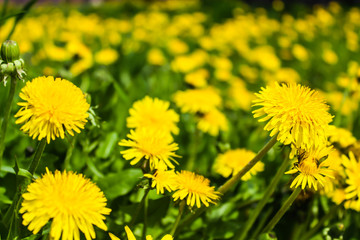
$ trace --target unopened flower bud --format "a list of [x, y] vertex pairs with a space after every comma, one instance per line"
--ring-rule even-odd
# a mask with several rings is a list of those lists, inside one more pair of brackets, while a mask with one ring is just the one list
[[20, 52], [19, 47], [16, 41], [11, 40], [7, 40], [2, 44], [1, 49], [1, 56], [2, 60], [6, 63], [13, 62], [16, 60], [19, 60], [20, 56]]
[[24, 77], [26, 74], [24, 70], [24, 60], [20, 58], [20, 53], [18, 44], [14, 41], [10, 40], [6, 40], [1, 46], [0, 53], [1, 58], [0, 61], [0, 79], [4, 84], [6, 87], [7, 80], [9, 77], [19, 79], [24, 81]]

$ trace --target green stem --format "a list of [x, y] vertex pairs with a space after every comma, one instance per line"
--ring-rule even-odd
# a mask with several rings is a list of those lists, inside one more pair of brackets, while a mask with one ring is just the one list
[[327, 214], [323, 216], [315, 226], [309, 231], [303, 235], [302, 234], [301, 240], [305, 240], [310, 239], [313, 235], [317, 233], [321, 226], [323, 226], [326, 221], [332, 218], [335, 213], [336, 213], [340, 206], [341, 205], [334, 205]]
[[69, 147], [68, 147], [66, 155], [64, 162], [64, 169], [67, 170], [71, 170], [70, 161], [71, 158], [73, 153], [74, 147], [76, 143], [76, 136], [78, 135], [75, 135], [72, 139], [72, 140]]
[[[257, 154], [243, 169], [230, 179], [222, 186], [217, 191], [223, 194], [224, 194], [241, 179], [241, 177], [245, 175], [257, 162], [261, 160], [268, 151], [274, 146], [277, 141], [277, 136], [278, 134], [272, 137], [272, 138]], [[179, 229], [191, 223], [196, 219], [205, 211], [206, 211], [207, 207], [203, 206], [199, 209], [193, 214], [189, 216], [182, 221], [179, 226]]]
[[12, 104], [14, 98], [17, 82], [17, 78], [14, 76], [12, 76], [10, 80], [11, 83], [10, 90], [7, 101], [5, 107], [4, 114], [4, 118], [1, 126], [0, 141], [0, 168], [1, 170], [2, 158], [3, 160], [3, 155], [5, 148], [5, 143], [4, 145], [6, 133], [8, 123], [10, 116]]
[[258, 236], [260, 231], [261, 231], [270, 215], [271, 215], [273, 208], [271, 207], [264, 212], [266, 213], [263, 213], [255, 229], [253, 230], [251, 236], [247, 239], [257, 239]]
[[[8, 5], [8, 0], [4, 0], [3, 6], [1, 14], [1, 19], [5, 17]], [[1, 27], [1, 23], [0, 21], [0, 25]]]
[[241, 234], [239, 238], [237, 239], [241, 240], [245, 239], [249, 230], [250, 230], [260, 213], [261, 212], [275, 190], [276, 187], [284, 173], [289, 164], [290, 161], [288, 157], [282, 163], [275, 176], [272, 180], [269, 186], [268, 186], [264, 195], [260, 201], [257, 205], [254, 211], [249, 219], [246, 223], [244, 228], [242, 229], [241, 230]]
[[147, 226], [148, 210], [148, 194], [146, 194], [144, 202], [144, 222], [142, 232], [142, 240], [145, 240], [146, 236]]
[[239, 182], [242, 177], [259, 161], [263, 158], [268, 151], [274, 146], [277, 141], [277, 138], [278, 134], [277, 134], [272, 137], [272, 138], [257, 154], [252, 160], [235, 175], [217, 190], [222, 194], [225, 194], [226, 192], [238, 182]]
[[[14, 232], [16, 236], [19, 236], [19, 232], [18, 230], [20, 227], [19, 214], [19, 210], [22, 199], [22, 193], [25, 192], [30, 181], [29, 179], [24, 178], [20, 177], [22, 178], [18, 178], [18, 183], [17, 185], [18, 187], [13, 201], [12, 204], [5, 215], [3, 220], [5, 224], [8, 224], [10, 220], [11, 221], [11, 225], [14, 226]], [[37, 147], [34, 157], [29, 167], [28, 171], [29, 171], [33, 176], [38, 166], [41, 159], [41, 157], [46, 145], [46, 138], [45, 138], [40, 141], [40, 142]]]
[[171, 236], [174, 236], [175, 233], [181, 219], [182, 215], [184, 211], [185, 205], [186, 204], [185, 200], [182, 200], [179, 205], [179, 213], [174, 224], [172, 229], [170, 233]]
[[145, 201], [149, 192], [151, 189], [152, 188], [147, 188], [144, 193], [143, 197], [138, 205], [134, 215], [129, 225], [130, 230], [134, 224], [141, 210], [145, 203]]
[[[12, 204], [10, 208], [9, 209], [11, 212], [6, 213], [14, 214], [11, 216], [13, 216], [11, 220], [12, 224], [14, 224], [14, 232], [15, 236], [21, 238], [20, 234], [21, 222], [19, 215], [19, 211], [22, 200], [22, 194], [26, 191], [27, 187], [31, 180], [26, 178], [20, 177], [16, 179], [18, 179], [18, 187]], [[37, 148], [33, 159], [28, 170], [33, 176], [38, 166], [41, 159], [41, 157], [46, 145], [46, 139], [44, 138], [39, 143]], [[6, 215], [5, 218], [7, 218]]]
[[43, 138], [38, 145], [38, 146], [35, 153], [34, 157], [29, 167], [28, 171], [29, 171], [33, 176], [38, 166], [41, 159], [42, 154], [46, 146], [46, 138]]
[[192, 171], [194, 167], [194, 163], [195, 163], [198, 150], [199, 141], [200, 137], [200, 132], [198, 128], [196, 126], [191, 140], [190, 148], [191, 147], [189, 151], [190, 153], [186, 167], [187, 170]]
[[301, 188], [296, 188], [286, 201], [282, 206], [280, 209], [268, 224], [264, 229], [263, 232], [265, 233], [271, 231], [279, 221], [292, 204], [297, 197], [300, 193], [301, 192]]
[[30, 182], [30, 179], [24, 178], [20, 176], [17, 175], [16, 180], [16, 186], [17, 191], [16, 192], [12, 203], [10, 207], [9, 207], [2, 220], [5, 225], [5, 226], [10, 225], [9, 230], [9, 234], [7, 239], [14, 239], [15, 237], [19, 237], [20, 230], [20, 221], [19, 212], [20, 206], [22, 199], [22, 193], [26, 192], [27, 187]]
[[15, 21], [10, 32], [9, 33], [7, 39], [11, 39], [11, 37], [14, 32], [16, 27], [19, 22], [26, 14], [37, 1], [38, 0], [29, 0], [24, 6], [18, 15], [16, 16]]

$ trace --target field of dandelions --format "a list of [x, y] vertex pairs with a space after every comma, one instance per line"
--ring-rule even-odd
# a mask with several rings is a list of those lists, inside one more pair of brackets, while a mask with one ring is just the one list
[[360, 108], [360, 8], [333, 2], [323, 5], [303, 5], [275, 0], [267, 5], [250, 6], [238, 1], [225, 1], [219, 4], [214, 1], [125, 1], [94, 5], [41, 5], [32, 0], [17, 4], [4, 0], [0, 6], [0, 120], [0, 239], [53, 240], [129, 239], [164, 240], [276, 239], [301, 240], [360, 239]]

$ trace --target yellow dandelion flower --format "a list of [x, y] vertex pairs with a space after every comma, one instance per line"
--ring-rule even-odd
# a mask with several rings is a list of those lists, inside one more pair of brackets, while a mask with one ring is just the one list
[[147, 54], [147, 60], [150, 64], [154, 65], [158, 65], [161, 66], [165, 64], [166, 63], [166, 59], [164, 55], [160, 49], [154, 48], [152, 49], [150, 49]]
[[174, 96], [174, 100], [177, 106], [181, 108], [182, 112], [186, 113], [187, 112], [195, 113], [198, 112], [202, 112], [204, 113], [221, 106], [222, 100], [218, 92], [212, 87], [206, 87], [208, 88], [196, 89], [191, 89], [184, 91], [180, 91], [176, 92]]
[[151, 128], [142, 128], [134, 130], [130, 130], [130, 134], [126, 136], [131, 140], [127, 140], [123, 139], [119, 143], [120, 146], [130, 147], [131, 148], [120, 152], [126, 160], [131, 160], [130, 164], [134, 165], [144, 158], [150, 162], [150, 169], [158, 169], [160, 164], [164, 164], [171, 169], [175, 167], [172, 162], [179, 164], [172, 157], [180, 157], [174, 153], [178, 149], [178, 145], [173, 142], [173, 138], [167, 131], [163, 131]]
[[168, 41], [167, 46], [168, 49], [170, 53], [174, 55], [183, 54], [187, 52], [188, 52], [189, 48], [187, 44], [181, 40], [179, 39], [172, 39]]
[[207, 80], [209, 77], [209, 72], [205, 69], [202, 68], [190, 73], [186, 74], [185, 77], [185, 82], [195, 87], [202, 88], [200, 87], [205, 87], [207, 84]]
[[192, 172], [186, 171], [182, 171], [179, 173], [177, 173], [177, 181], [178, 187], [177, 185], [178, 190], [173, 194], [174, 201], [178, 200], [178, 199], [182, 200], [187, 198], [186, 203], [192, 207], [196, 204], [197, 207], [200, 208], [202, 202], [207, 208], [209, 205], [209, 203], [214, 203], [220, 198], [219, 195], [220, 193], [215, 191], [214, 188], [210, 186], [210, 180], [200, 175], [198, 175]]
[[247, 80], [252, 83], [253, 83], [257, 80], [259, 73], [258, 69], [256, 68], [251, 67], [245, 64], [241, 64], [238, 69], [240, 74]]
[[358, 199], [352, 199], [350, 200], [346, 200], [344, 203], [344, 207], [347, 209], [352, 209], [356, 211], [360, 212], [360, 200]]
[[336, 64], [338, 61], [338, 57], [336, 53], [330, 49], [324, 49], [322, 56], [323, 59], [327, 64], [332, 65]]
[[307, 87], [292, 84], [288, 85], [280, 85], [276, 83], [275, 86], [264, 88], [256, 95], [259, 98], [253, 101], [254, 106], [262, 106], [253, 112], [255, 118], [264, 117], [258, 120], [261, 122], [269, 120], [263, 130], [271, 131], [270, 136], [274, 136], [278, 132], [279, 134], [277, 138], [282, 144], [294, 144], [295, 148], [299, 148], [308, 150], [314, 146], [316, 147], [325, 143], [327, 136], [326, 132], [328, 125], [332, 120], [332, 116], [328, 112], [329, 106], [325, 104], [324, 99], [319, 96], [317, 92]]
[[130, 115], [127, 119], [127, 128], [151, 128], [160, 129], [177, 134], [179, 133], [179, 128], [175, 125], [179, 120], [179, 115], [173, 110], [169, 108], [170, 104], [168, 101], [164, 101], [157, 98], [151, 98], [147, 96], [143, 99], [135, 102], [132, 107], [129, 111]]
[[[216, 159], [214, 165], [214, 170], [218, 173], [222, 175], [223, 177], [227, 178], [232, 175], [236, 175], [244, 167], [254, 158], [256, 154], [250, 150], [244, 149], [237, 149], [229, 150], [222, 154], [219, 154]], [[250, 179], [251, 177], [264, 170], [264, 163], [258, 161], [255, 166], [242, 177], [241, 180], [246, 181]]]
[[333, 125], [329, 125], [328, 133], [329, 137], [329, 141], [332, 143], [338, 143], [342, 148], [346, 148], [356, 143], [356, 139], [349, 130], [342, 128], [337, 127]]
[[292, 54], [293, 52], [294, 57], [301, 61], [303, 61], [303, 62], [308, 60], [309, 58], [309, 54], [305, 47], [301, 46], [303, 45], [295, 44], [292, 49]]
[[165, 189], [169, 192], [176, 190], [177, 184], [177, 178], [175, 173], [174, 170], [165, 170], [161, 168], [158, 168], [154, 174], [144, 174], [145, 177], [153, 179], [152, 180], [151, 188], [155, 188], [156, 186], [157, 194], [164, 194], [164, 189]]
[[346, 178], [345, 182], [348, 186], [345, 189], [345, 196], [347, 200], [355, 201], [351, 204], [351, 208], [358, 209], [360, 210], [360, 201], [357, 200], [360, 199], [360, 177], [359, 173], [360, 169], [360, 163], [356, 158], [352, 151], [349, 152], [349, 158], [342, 154], [342, 162], [345, 168]]
[[28, 229], [35, 234], [39, 232], [42, 227], [52, 219], [50, 234], [50, 238], [55, 240], [62, 239], [71, 239], [80, 240], [80, 234], [79, 230], [84, 233], [87, 240], [92, 239], [96, 237], [93, 225], [95, 225], [106, 232], [107, 227], [103, 221], [105, 219], [104, 215], [108, 215], [112, 210], [106, 207], [106, 199], [102, 191], [93, 183], [82, 175], [71, 172], [63, 172], [57, 171], [53, 174], [47, 168], [47, 173], [40, 178], [36, 180], [27, 187], [27, 192], [22, 195], [24, 199], [20, 211], [23, 215], [23, 225], [28, 226]]
[[329, 152], [326, 162], [329, 167], [332, 171], [332, 175], [334, 178], [325, 177], [325, 180], [324, 185], [321, 191], [321, 193], [326, 195], [331, 198], [334, 193], [337, 189], [345, 177], [345, 170], [342, 164], [342, 161], [341, 154], [337, 149], [333, 149], [333, 150]]
[[344, 189], [335, 189], [333, 193], [332, 193], [330, 197], [331, 197], [331, 199], [335, 204], [339, 205], [346, 200], [346, 195]]
[[26, 86], [21, 89], [20, 96], [25, 102], [19, 102], [18, 104], [21, 108], [14, 117], [18, 117], [15, 123], [20, 124], [25, 123], [20, 129], [31, 136], [33, 139], [38, 138], [38, 140], [46, 138], [48, 143], [58, 137], [64, 138], [66, 132], [73, 136], [75, 132], [79, 133], [87, 121], [88, 114], [87, 112], [90, 106], [86, 101], [84, 93], [72, 83], [64, 79], [49, 77], [38, 77], [26, 83]]
[[278, 82], [281, 82], [290, 84], [294, 84], [300, 81], [300, 77], [299, 75], [294, 69], [290, 68], [281, 68], [275, 73], [275, 77]]
[[117, 51], [111, 48], [107, 48], [101, 50], [95, 54], [95, 62], [99, 64], [105, 65], [109, 65], [113, 63], [117, 60], [119, 56]]
[[228, 122], [226, 117], [223, 113], [218, 110], [214, 108], [210, 111], [206, 113], [203, 114], [198, 120], [198, 127], [202, 132], [206, 132], [213, 136], [217, 136], [218, 135], [220, 130], [223, 131], [228, 131]]
[[[125, 230], [127, 237], [128, 240], [136, 240], [136, 239], [133, 233], [129, 227], [127, 226], [125, 226]], [[160, 239], [162, 240], [173, 240], [173, 238], [170, 234], [166, 234], [165, 236]], [[109, 235], [111, 239], [112, 240], [120, 240], [120, 238], [116, 237], [114, 234], [110, 233], [109, 234]], [[146, 240], [153, 240], [153, 237], [151, 235], [147, 235], [146, 238]]]
[[294, 187], [296, 188], [300, 186], [304, 190], [307, 185], [309, 188], [313, 187], [317, 192], [318, 188], [318, 182], [323, 187], [325, 186], [325, 182], [330, 178], [334, 179], [332, 169], [329, 169], [329, 164], [326, 159], [320, 163], [320, 160], [328, 155], [330, 151], [330, 149], [326, 147], [319, 147], [319, 148], [311, 150], [307, 152], [303, 151], [300, 151], [297, 162], [295, 163], [294, 168], [284, 173], [287, 174], [298, 174], [292, 182], [290, 188]]
[[229, 104], [231, 107], [238, 108], [242, 109], [246, 111], [249, 111], [251, 107], [251, 103], [254, 99], [255, 97], [254, 93], [250, 92], [246, 87], [246, 85], [244, 81], [240, 79], [235, 78], [234, 80], [230, 82], [231, 85], [228, 91], [228, 95], [230, 98]]

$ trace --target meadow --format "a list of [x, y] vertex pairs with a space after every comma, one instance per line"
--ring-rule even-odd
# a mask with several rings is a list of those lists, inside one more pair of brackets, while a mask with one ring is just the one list
[[218, 4], [214, 1], [114, 1], [98, 5], [82, 4], [40, 4], [30, 0], [22, 4], [5, 1], [0, 5], [0, 119], [0, 239], [53, 240], [108, 239], [216, 240], [273, 239], [299, 240], [360, 239], [360, 205], [360, 103], [360, 8], [334, 2], [324, 5], [305, 5], [276, 0], [266, 5], [247, 4], [236, 0]]

